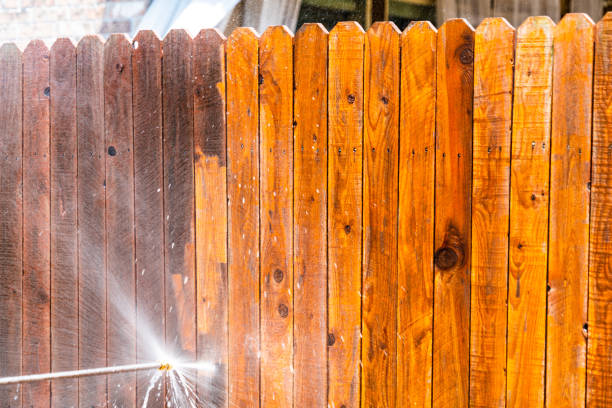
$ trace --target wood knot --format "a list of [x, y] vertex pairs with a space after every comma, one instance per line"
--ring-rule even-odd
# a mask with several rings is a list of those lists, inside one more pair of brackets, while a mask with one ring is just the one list
[[383, 96], [382, 95], [381, 100], [385, 106], [386, 105], [389, 103], [389, 99], [385, 96]]
[[116, 67], [117, 72], [122, 73], [124, 69], [124, 65], [120, 63], [118, 63], [117, 62]]
[[264, 83], [264, 79], [262, 75], [260, 74], [258, 74], [258, 84], [261, 85]]
[[117, 153], [116, 148], [113, 146], [109, 146], [108, 150], [108, 154], [111, 156], [115, 156]]
[[278, 312], [281, 317], [282, 318], [286, 318], [288, 315], [288, 307], [284, 304], [280, 304], [278, 307]]
[[441, 270], [448, 270], [454, 267], [457, 263], [459, 258], [456, 252], [452, 248], [446, 247], [442, 247], [437, 250], [434, 255], [434, 261], [436, 266]]
[[346, 234], [349, 234], [351, 231], [351, 226], [347, 224], [346, 226], [345, 224], [344, 230]]
[[273, 274], [274, 280], [278, 283], [282, 282], [284, 275], [283, 271], [279, 269], [276, 269]]
[[448, 270], [454, 267], [463, 265], [465, 258], [465, 246], [463, 243], [459, 230], [453, 225], [449, 225], [446, 232], [443, 243], [436, 251], [434, 255], [434, 263], [442, 271]]
[[335, 343], [335, 337], [333, 333], [328, 333], [327, 338], [327, 345], [329, 346], [333, 346]]
[[50, 87], [46, 87], [43, 92], [45, 93], [43, 94], [47, 97], [51, 96], [50, 95]]
[[462, 64], [467, 65], [472, 63], [473, 61], [473, 53], [472, 49], [468, 46], [466, 44], [461, 50], [459, 54], [459, 59]]
[[353, 104], [355, 101], [355, 96], [353, 94], [349, 94], [347, 97], [347, 100], [349, 104]]

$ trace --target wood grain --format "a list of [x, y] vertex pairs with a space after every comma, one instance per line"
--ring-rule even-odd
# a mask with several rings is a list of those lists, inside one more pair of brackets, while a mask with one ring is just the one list
[[585, 396], [587, 325], [588, 273], [589, 217], [591, 162], [591, 139], [594, 23], [584, 14], [567, 14], [554, 29], [553, 93], [552, 112], [549, 247], [548, 282], [549, 288], [548, 297], [546, 373], [546, 406], [551, 407], [571, 407], [584, 406]]
[[[108, 320], [107, 331], [107, 361], [108, 365], [130, 364], [136, 360], [136, 320], [134, 226], [134, 193], [132, 83], [132, 46], [124, 35], [116, 34], [108, 38], [104, 47], [104, 144], [106, 152], [102, 155], [106, 161], [106, 248]], [[119, 375], [108, 376], [108, 402], [118, 406], [132, 406], [136, 404], [136, 375], [131, 372]]]
[[293, 36], [285, 26], [271, 26], [261, 36], [259, 43], [259, 122], [260, 142], [259, 148], [260, 162], [260, 223], [265, 227], [260, 229], [260, 253], [261, 335], [261, 386], [260, 405], [266, 407], [288, 407], [293, 405], [293, 267], [292, 259], [293, 247], [293, 87]]
[[394, 407], [396, 402], [397, 285], [398, 171], [399, 137], [399, 98], [400, 32], [392, 22], [376, 22], [368, 29], [365, 38], [364, 75], [363, 212], [362, 343], [361, 359], [363, 364], [361, 394], [363, 407]]
[[440, 27], [437, 38], [437, 65], [436, 134], [435, 245], [434, 261], [435, 269], [434, 298], [433, 381], [433, 406], [444, 406], [464, 407], [468, 405], [470, 288], [471, 196], [472, 166], [472, 124], [474, 31], [464, 19], [454, 19], [446, 22]]
[[[50, 343], [50, 208], [49, 109], [49, 50], [42, 41], [32, 41], [25, 49], [23, 55], [23, 157], [24, 166], [29, 170], [23, 173], [23, 329], [22, 371], [24, 374], [49, 372], [51, 368]], [[22, 385], [22, 406], [46, 408], [50, 407], [50, 381]]]
[[428, 22], [415, 22], [408, 26], [401, 36], [400, 118], [409, 120], [400, 120], [399, 153], [398, 275], [397, 294], [398, 298], [397, 347], [397, 407], [417, 406], [422, 407], [431, 407], [432, 383], [433, 284], [434, 200], [436, 68], [436, 29]]
[[[78, 43], [76, 52], [77, 70], [76, 104], [77, 108], [77, 175], [78, 275], [79, 307], [79, 369], [93, 368], [106, 366], [107, 360], [107, 290], [105, 208], [104, 95], [103, 44], [99, 37], [91, 35], [85, 37]], [[78, 379], [79, 401], [80, 406], [98, 406], [107, 403], [107, 377], [90, 377]]]
[[225, 67], [224, 38], [216, 29], [202, 30], [193, 40], [194, 53], [193, 67], [194, 83], [194, 139], [196, 252], [197, 306], [197, 357], [199, 361], [208, 361], [216, 363], [215, 375], [207, 373], [198, 373], [197, 394], [202, 402], [218, 407], [226, 407], [228, 402], [227, 394], [228, 332], [227, 299], [227, 196], [225, 94]]
[[365, 40], [363, 29], [355, 22], [337, 23], [329, 35], [328, 80], [328, 149], [330, 153], [328, 157], [328, 323], [328, 406], [355, 408], [360, 406], [361, 315], [362, 209], [363, 113], [364, 95], [363, 91], [364, 73], [363, 65]]
[[230, 35], [226, 43], [227, 102], [228, 207], [229, 293], [228, 297], [229, 345], [229, 406], [259, 407], [260, 395], [260, 364], [259, 360], [260, 342], [260, 325], [259, 294], [260, 280], [259, 257], [260, 253], [259, 182], [258, 81], [258, 37], [254, 30], [240, 27]]
[[[78, 306], [77, 195], [77, 143], [76, 120], [76, 49], [69, 39], [63, 38], [55, 42], [50, 51], [50, 147], [51, 161], [50, 166], [51, 180], [51, 371], [61, 371], [78, 369]], [[52, 406], [60, 408], [77, 405], [78, 397], [77, 379], [52, 380]]]
[[511, 132], [515, 30], [502, 18], [486, 18], [478, 27], [475, 35], [474, 84], [473, 155], [472, 195], [471, 290], [470, 367], [470, 405], [476, 407], [506, 407], [506, 339], [507, 317], [508, 230], [509, 218]]
[[552, 74], [552, 32], [554, 24], [548, 17], [533, 17], [528, 19], [517, 29], [516, 42], [511, 165], [509, 270], [508, 281], [507, 368], [507, 405], [512, 407], [519, 406], [542, 406], [544, 402], [544, 371], [546, 320], [546, 275], [548, 238], [548, 209]]
[[609, 107], [612, 87], [612, 67], [610, 63], [612, 56], [612, 14], [608, 13], [597, 23], [595, 34], [595, 47], [592, 154], [592, 178], [590, 224], [588, 324], [587, 376], [586, 381], [587, 407], [604, 407], [612, 405], [612, 311], [609, 306], [612, 302], [612, 279], [610, 267], [612, 263], [612, 242], [607, 238], [611, 236], [612, 198], [612, 118], [612, 112]]
[[294, 320], [294, 354], [293, 358], [294, 374], [294, 407], [306, 406], [316, 408], [325, 408], [327, 404], [327, 160], [327, 57], [328, 33], [321, 24], [304, 24], [296, 34], [294, 41], [294, 142], [293, 146], [294, 162], [293, 180], [294, 190], [293, 238], [294, 242], [293, 262]]
[[192, 40], [185, 30], [171, 30], [163, 41], [163, 98], [164, 203], [165, 221], [165, 254], [166, 340], [169, 352], [178, 357], [190, 360], [195, 358], [196, 349], [195, 260], [195, 233], [194, 216], [195, 212], [194, 193], [193, 135]]
[[[140, 362], [156, 360], [165, 340], [164, 258], [163, 169], [162, 131], [162, 91], [161, 42], [152, 31], [140, 31], [134, 39], [132, 58], [132, 110], [133, 114], [134, 206], [136, 289], [136, 359]], [[137, 405], [142, 406], [150, 380], [150, 373], [138, 373], [137, 378]], [[160, 393], [151, 394], [148, 404], [153, 408], [160, 408], [164, 406], [164, 386]]]
[[[0, 228], [0, 301], [0, 376], [20, 375], [22, 368], [22, 243], [23, 233], [22, 228], [23, 206], [22, 173], [22, 58], [20, 50], [13, 44], [4, 44], [0, 49], [0, 93], [2, 100], [0, 107], [0, 157], [4, 158], [0, 162]], [[21, 390], [18, 385], [0, 387], [0, 399], [4, 407], [21, 407]]]

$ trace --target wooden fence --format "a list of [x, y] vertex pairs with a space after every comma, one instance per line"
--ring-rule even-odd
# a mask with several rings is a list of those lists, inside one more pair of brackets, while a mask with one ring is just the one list
[[[340, 23], [328, 34], [320, 24], [304, 25], [295, 36], [282, 27], [271, 27], [260, 36], [247, 27], [235, 30], [226, 41], [214, 30], [205, 30], [192, 39], [183, 31], [171, 31], [162, 42], [150, 32], [140, 32], [132, 42], [115, 34], [104, 43], [90, 35], [75, 45], [61, 38], [49, 49], [35, 40], [22, 52], [11, 44], [0, 47], [0, 376], [101, 366], [157, 359], [148, 342], [155, 336], [184, 358], [211, 361], [218, 365], [214, 377], [198, 377], [197, 392], [209, 406], [228, 407], [522, 407], [612, 407], [612, 14], [595, 25], [586, 15], [568, 14], [557, 26], [547, 17], [530, 17], [516, 31], [502, 19], [486, 19], [475, 31], [463, 20], [449, 20], [437, 30], [425, 22], [413, 23], [401, 34], [392, 23], [375, 23], [366, 33], [355, 23]], [[141, 404], [149, 377], [132, 375], [104, 380], [84, 379], [0, 389], [0, 407], [55, 407]]]

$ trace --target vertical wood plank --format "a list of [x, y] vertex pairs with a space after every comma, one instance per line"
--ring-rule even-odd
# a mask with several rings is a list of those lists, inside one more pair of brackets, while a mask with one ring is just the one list
[[[104, 103], [103, 44], [98, 36], [85, 36], [78, 44], [76, 52], [77, 70], [76, 104], [77, 108], [77, 175], [78, 275], [79, 303], [79, 369], [86, 369], [107, 366], [107, 336], [106, 329], [107, 322], [106, 283], [107, 279], [105, 238], [105, 173], [104, 150]], [[104, 405], [107, 399], [106, 378], [97, 376], [86, 378], [78, 378], [79, 406], [84, 407]]]
[[593, 116], [592, 161], [592, 177], [590, 227], [589, 282], [587, 376], [586, 383], [587, 407], [604, 407], [612, 405], [612, 308], [612, 276], [609, 271], [612, 260], [612, 242], [609, 238], [612, 233], [610, 220], [612, 216], [612, 135], [612, 111], [610, 107], [612, 88], [612, 14], [608, 12], [596, 27], [595, 38], [596, 46], [595, 50]]
[[542, 406], [544, 402], [544, 374], [546, 307], [546, 287], [548, 232], [548, 206], [552, 76], [552, 32], [554, 24], [548, 17], [530, 17], [518, 28], [516, 38], [511, 167], [509, 271], [508, 280], [507, 370], [507, 405], [511, 407], [520, 406]]
[[[15, 44], [4, 44], [0, 49], [0, 134], [0, 208], [0, 371], [0, 376], [20, 375], [22, 368], [22, 215], [23, 207], [22, 174], [22, 54]], [[21, 407], [21, 390], [18, 385], [0, 387], [0, 400], [5, 407]]]
[[265, 227], [260, 229], [260, 240], [261, 254], [260, 263], [261, 323], [261, 405], [267, 407], [287, 407], [293, 404], [293, 265], [292, 261], [293, 247], [293, 137], [293, 36], [285, 26], [271, 26], [261, 35], [259, 46], [259, 121], [260, 143], [259, 149], [260, 161], [260, 222]]
[[208, 29], [201, 31], [194, 39], [194, 137], [196, 254], [197, 300], [197, 360], [202, 361], [211, 361], [217, 366], [214, 374], [198, 373], [197, 395], [204, 404], [210, 404], [216, 407], [227, 407], [228, 402], [227, 393], [228, 332], [227, 299], [227, 175], [226, 167], [225, 68], [224, 37], [216, 30]]
[[419, 406], [424, 407], [431, 406], [433, 306], [433, 278], [434, 200], [436, 67], [436, 29], [428, 22], [414, 22], [401, 35], [400, 126], [399, 169], [398, 260], [397, 399], [397, 407]]
[[468, 406], [470, 286], [471, 198], [472, 163], [473, 52], [474, 30], [463, 18], [446, 21], [439, 29], [437, 40], [437, 68], [436, 133], [435, 246], [434, 260], [435, 270], [434, 296], [433, 383], [433, 406], [445, 407], [449, 406], [464, 407]]
[[[77, 213], [77, 146], [76, 123], [76, 49], [69, 39], [62, 38], [57, 40], [51, 48], [50, 57], [50, 99], [51, 187], [51, 365], [52, 371], [74, 370], [78, 368], [78, 290]], [[52, 407], [62, 407], [77, 406], [78, 398], [77, 379], [66, 379], [52, 381]]]
[[[136, 283], [136, 357], [138, 362], [154, 361], [159, 359], [159, 352], [163, 350], [165, 338], [164, 266], [163, 163], [162, 136], [162, 91], [161, 42], [152, 31], [141, 31], [134, 37], [132, 60], [132, 81], [133, 85], [132, 98], [133, 110], [134, 210]], [[142, 406], [150, 380], [150, 373], [137, 373], [137, 406]], [[148, 402], [152, 408], [160, 408], [164, 406], [164, 387], [161, 392], [152, 394]]]
[[507, 317], [508, 233], [509, 215], [511, 127], [515, 30], [502, 18], [487, 18], [478, 26], [475, 36], [474, 85], [473, 171], [472, 184], [472, 231], [471, 254], [472, 265], [471, 286], [470, 368], [470, 405], [477, 407], [506, 407], [506, 339]]
[[195, 359], [196, 346], [195, 333], [195, 244], [194, 205], [193, 125], [192, 52], [192, 40], [185, 30], [171, 30], [163, 41], [163, 125], [164, 179], [165, 242], [166, 306], [166, 339], [169, 352], [178, 357], [190, 360]]
[[354, 408], [360, 406], [361, 314], [362, 201], [363, 91], [364, 74], [363, 65], [364, 31], [356, 22], [340, 22], [334, 28], [329, 35], [328, 86], [328, 149], [330, 153], [328, 157], [328, 317], [328, 406]]
[[549, 246], [548, 281], [549, 288], [548, 299], [546, 373], [546, 405], [550, 407], [584, 406], [585, 399], [588, 285], [588, 257], [591, 154], [591, 140], [594, 22], [584, 14], [567, 14], [555, 28], [554, 38], [553, 89], [552, 114]]
[[[38, 40], [30, 42], [23, 53], [23, 147], [24, 166], [28, 170], [23, 173], [23, 349], [22, 374], [46, 373], [50, 371], [50, 189], [49, 128], [49, 51], [43, 42]], [[23, 407], [33, 407], [48, 408], [50, 404], [50, 381], [43, 381], [36, 383], [23, 385]]]
[[[132, 46], [125, 36], [118, 34], [109, 37], [104, 47], [104, 150], [102, 155], [106, 160], [106, 232], [107, 300], [108, 304], [107, 361], [108, 365], [132, 364], [136, 358], [135, 308], [134, 231], [134, 187], [132, 101]], [[134, 406], [136, 402], [136, 376], [132, 372], [108, 377], [108, 403], [119, 406]]]
[[396, 402], [397, 286], [397, 243], [399, 120], [399, 76], [400, 50], [399, 31], [393, 22], [376, 23], [370, 27], [365, 36], [364, 85], [364, 98], [363, 225], [362, 330], [363, 338], [361, 358], [363, 364], [361, 400], [362, 407], [394, 407]]
[[293, 222], [294, 256], [293, 264], [294, 310], [294, 407], [327, 407], [327, 156], [327, 59], [328, 33], [321, 24], [304, 24], [296, 34], [294, 42], [294, 158], [294, 218]]
[[259, 407], [260, 395], [260, 371], [259, 354], [260, 348], [259, 327], [260, 323], [259, 292], [260, 223], [259, 218], [259, 168], [258, 97], [258, 37], [254, 30], [246, 28], [238, 28], [230, 35], [226, 43], [227, 89], [228, 207], [229, 293], [228, 299], [229, 343], [229, 406]]

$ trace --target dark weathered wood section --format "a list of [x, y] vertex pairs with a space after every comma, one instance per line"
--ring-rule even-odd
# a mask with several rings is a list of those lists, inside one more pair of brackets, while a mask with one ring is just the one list
[[[192, 388], [204, 407], [508, 407], [539, 406], [606, 407], [612, 405], [612, 41], [612, 13], [595, 25], [585, 14], [570, 14], [556, 25], [548, 17], [530, 17], [516, 29], [500, 18], [486, 19], [475, 29], [462, 19], [449, 20], [437, 30], [427, 22], [415, 22], [401, 32], [391, 23], [376, 23], [366, 32], [355, 22], [340, 23], [328, 33], [320, 24], [305, 24], [294, 37], [285, 27], [271, 27], [260, 35], [248, 28], [237, 29], [226, 39], [215, 30], [203, 30], [193, 38], [180, 29], [161, 40], [146, 30], [131, 41], [117, 34], [105, 41], [92, 35], [75, 44], [61, 38], [49, 49], [34, 41], [22, 52], [13, 45], [0, 46], [0, 376], [46, 372], [157, 360], [166, 350], [184, 359], [209, 361], [216, 367], [214, 373], [189, 372]], [[151, 374], [128, 375], [66, 380], [0, 388], [0, 407], [141, 406]], [[172, 392], [167, 384], [152, 395], [148, 406], [162, 407], [165, 395]]]

